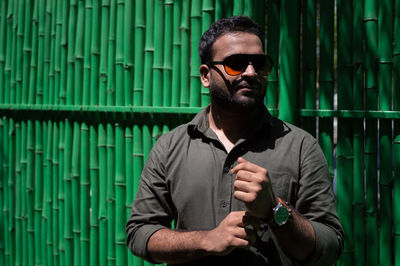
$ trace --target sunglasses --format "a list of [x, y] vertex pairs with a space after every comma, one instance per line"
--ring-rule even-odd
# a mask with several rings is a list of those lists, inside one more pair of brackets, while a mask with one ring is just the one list
[[213, 61], [208, 63], [207, 65], [216, 65], [220, 64], [224, 66], [225, 71], [228, 75], [235, 76], [242, 74], [247, 68], [250, 63], [254, 68], [257, 73], [261, 73], [267, 75], [269, 74], [273, 66], [273, 61], [269, 56], [261, 54], [254, 54], [256, 55], [248, 54], [234, 54], [227, 57], [221, 61]]

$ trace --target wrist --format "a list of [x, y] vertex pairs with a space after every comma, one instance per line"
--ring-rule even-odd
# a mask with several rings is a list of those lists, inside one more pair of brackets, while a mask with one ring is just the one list
[[275, 197], [275, 201], [273, 205], [274, 206], [272, 209], [272, 213], [268, 220], [266, 221], [270, 228], [275, 229], [280, 228], [286, 224], [291, 215], [291, 210], [287, 203], [278, 197]]

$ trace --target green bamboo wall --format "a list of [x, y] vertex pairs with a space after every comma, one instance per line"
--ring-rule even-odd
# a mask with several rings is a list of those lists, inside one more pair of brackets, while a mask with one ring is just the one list
[[0, 0], [0, 265], [150, 265], [130, 254], [126, 247], [124, 226], [137, 189], [141, 169], [152, 146], [161, 134], [188, 120], [209, 102], [208, 90], [201, 86], [198, 69], [200, 64], [197, 47], [201, 35], [215, 19], [245, 13], [265, 28], [266, 51], [274, 60], [275, 66], [268, 78], [266, 104], [274, 115], [301, 126], [317, 137], [326, 156], [338, 197], [338, 211], [346, 234], [344, 251], [338, 265], [400, 265], [400, 0], [327, 0], [323, 1], [311, 0], [145, 0]]

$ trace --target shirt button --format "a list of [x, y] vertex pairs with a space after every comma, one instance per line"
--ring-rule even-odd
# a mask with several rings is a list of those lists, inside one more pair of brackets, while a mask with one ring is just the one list
[[225, 167], [224, 170], [225, 173], [227, 173], [231, 170], [230, 169], [229, 167]]
[[224, 200], [222, 200], [220, 204], [222, 208], [225, 208], [229, 206], [229, 205], [228, 201]]

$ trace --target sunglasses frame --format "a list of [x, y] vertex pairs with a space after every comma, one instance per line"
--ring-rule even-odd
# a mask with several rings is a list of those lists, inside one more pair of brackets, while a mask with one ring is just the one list
[[[231, 76], [237, 76], [242, 74], [247, 68], [249, 64], [253, 65], [254, 69], [255, 67], [252, 61], [256, 61], [254, 59], [258, 57], [262, 57], [265, 61], [263, 67], [263, 68], [267, 67], [266, 75], [268, 75], [272, 69], [273, 67], [273, 62], [272, 58], [267, 55], [261, 54], [233, 54], [228, 56], [221, 61], [212, 61], [206, 64], [209, 66], [218, 65], [223, 65], [226, 73], [227, 74]], [[231, 58], [236, 56], [239, 56], [246, 57], [250, 60], [247, 60], [247, 65], [245, 65], [243, 69], [237, 74], [229, 74], [226, 68], [228, 66], [229, 68], [229, 64], [226, 62]], [[258, 72], [260, 71], [259, 69], [255, 69], [257, 73]], [[253, 60], [250, 59], [253, 58]]]

